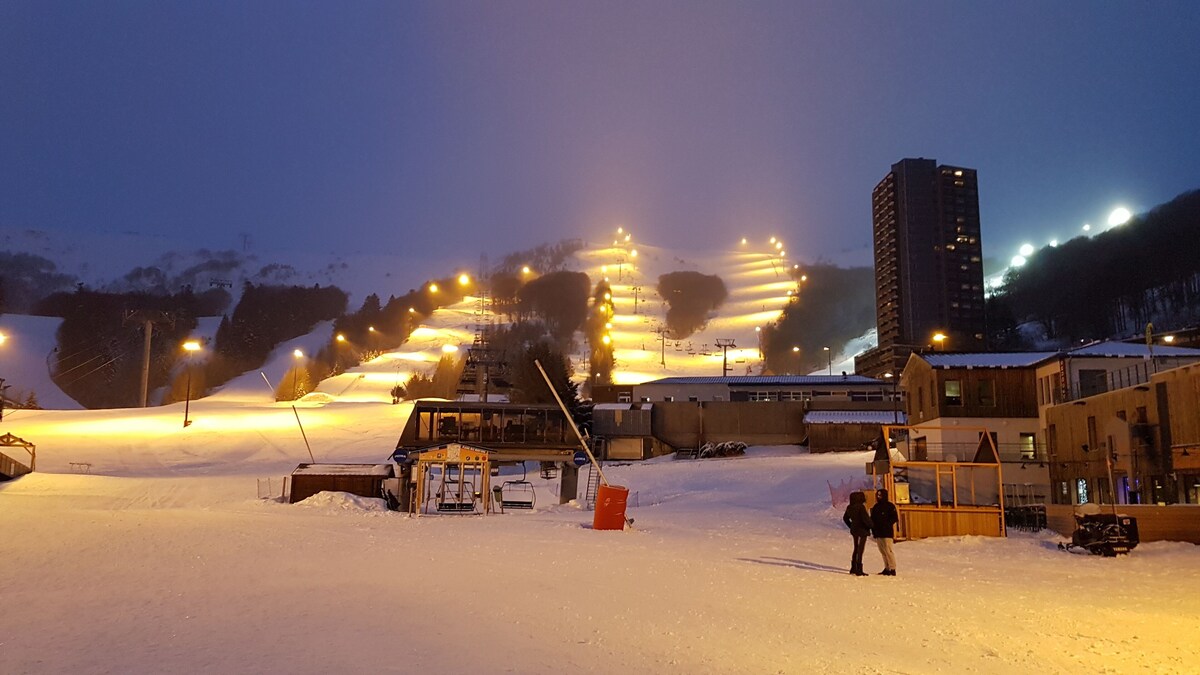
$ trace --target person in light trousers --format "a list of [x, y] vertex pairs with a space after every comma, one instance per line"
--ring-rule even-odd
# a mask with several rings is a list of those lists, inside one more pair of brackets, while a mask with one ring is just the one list
[[888, 490], [879, 488], [876, 492], [876, 503], [871, 507], [870, 514], [872, 525], [872, 534], [883, 558], [885, 567], [881, 574], [887, 576], [896, 576], [896, 561], [893, 548], [894, 538], [894, 528], [898, 521], [898, 513], [894, 504], [889, 501]]

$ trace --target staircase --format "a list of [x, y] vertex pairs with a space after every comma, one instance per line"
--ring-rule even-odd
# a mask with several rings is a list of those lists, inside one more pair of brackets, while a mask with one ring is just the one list
[[693, 460], [699, 458], [700, 447], [696, 447], [694, 448], [678, 448], [675, 454], [677, 459], [689, 459]]
[[594, 509], [596, 501], [598, 489], [600, 482], [600, 475], [593, 465], [587, 464], [588, 478], [585, 493], [585, 504], [587, 509]]

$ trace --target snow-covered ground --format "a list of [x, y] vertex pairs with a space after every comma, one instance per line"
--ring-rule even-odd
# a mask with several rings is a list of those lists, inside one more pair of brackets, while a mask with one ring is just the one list
[[[607, 468], [611, 480], [631, 488], [633, 531], [592, 531], [589, 512], [557, 503], [550, 484], [535, 478], [539, 493], [535, 511], [485, 516], [411, 516], [385, 511], [378, 502], [326, 492], [294, 506], [258, 498], [258, 478], [277, 477], [305, 457], [302, 443], [278, 437], [278, 455], [253, 450], [258, 433], [238, 431], [198, 447], [167, 440], [124, 451], [119, 475], [37, 473], [0, 486], [0, 555], [8, 574], [0, 604], [0, 673], [104, 672], [396, 672], [959, 673], [1195, 672], [1200, 624], [1200, 548], [1184, 544], [1143, 544], [1126, 558], [1101, 559], [1058, 552], [1050, 535], [925, 540], [898, 544], [898, 577], [847, 575], [850, 540], [828, 500], [827, 482], [858, 476], [866, 455], [812, 455], [752, 449], [747, 458], [692, 461], [663, 460]], [[393, 406], [360, 408], [359, 422], [316, 433], [321, 460], [378, 462], [393, 437], [371, 421]], [[876, 551], [867, 549], [868, 571], [881, 568]], [[78, 447], [76, 458], [97, 460], [100, 453]], [[201, 454], [208, 463], [170, 461]]]
[[[606, 468], [610, 479], [629, 488], [633, 531], [592, 531], [590, 512], [557, 502], [557, 484], [534, 477], [538, 506], [531, 512], [485, 516], [411, 516], [385, 511], [379, 502], [327, 492], [292, 506], [267, 497], [280, 491], [281, 478], [310, 456], [325, 462], [383, 462], [389, 456], [412, 405], [390, 405], [389, 388], [415, 370], [428, 370], [445, 349], [468, 345], [473, 336], [474, 300], [436, 312], [406, 346], [324, 382], [295, 406], [275, 402], [262, 376], [276, 384], [292, 363], [294, 348], [310, 354], [330, 337], [328, 323], [278, 348], [263, 369], [234, 379], [212, 395], [190, 403], [191, 426], [183, 427], [183, 404], [131, 410], [19, 410], [7, 412], [0, 429], [37, 443], [38, 472], [0, 486], [0, 557], [7, 576], [0, 592], [0, 673], [292, 672], [1007, 673], [1149, 672], [1193, 673], [1200, 658], [1200, 547], [1173, 543], [1144, 544], [1124, 558], [1102, 559], [1059, 552], [1054, 534], [924, 540], [898, 544], [899, 577], [849, 576], [850, 539], [830, 502], [828, 484], [861, 477], [866, 454], [807, 455], [790, 448], [752, 448], [746, 458], [693, 461], [658, 460]], [[681, 264], [648, 248], [638, 258], [646, 271], [616, 284], [618, 362], [638, 377], [714, 373], [714, 357], [669, 349], [665, 369], [648, 330], [662, 306], [652, 299], [632, 314], [632, 287]], [[732, 288], [726, 311], [693, 344], [730, 336], [743, 346], [786, 298], [765, 255], [724, 276]], [[12, 340], [43, 364], [22, 377], [43, 378], [46, 349], [29, 335], [54, 335], [51, 324], [17, 330]], [[603, 273], [607, 254], [592, 253], [582, 266]], [[882, 569], [877, 552], [867, 549], [868, 572]], [[684, 263], [715, 271], [714, 260]]]

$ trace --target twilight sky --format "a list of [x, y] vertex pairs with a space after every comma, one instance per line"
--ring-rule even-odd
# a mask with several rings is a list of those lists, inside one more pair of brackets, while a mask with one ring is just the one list
[[575, 2], [428, 2], [88, 1], [0, 0], [0, 226], [44, 229], [155, 232], [215, 248], [239, 248], [247, 232], [254, 248], [419, 253], [471, 262], [485, 249], [501, 253], [571, 236], [602, 240], [619, 224], [650, 244], [727, 248], [739, 237], [782, 236], [800, 261], [868, 262], [871, 190], [899, 158], [921, 156], [978, 169], [985, 255], [1008, 260], [1020, 244], [1070, 238], [1120, 204], [1138, 212], [1200, 185], [1200, 3], [1190, 2]]

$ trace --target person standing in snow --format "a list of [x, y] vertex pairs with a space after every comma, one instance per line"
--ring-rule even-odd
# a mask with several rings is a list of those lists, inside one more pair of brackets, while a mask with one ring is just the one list
[[849, 503], [844, 512], [843, 521], [850, 530], [854, 544], [850, 573], [860, 577], [868, 575], [863, 570], [863, 554], [867, 538], [872, 534], [872, 521], [866, 506], [866, 495], [861, 491], [855, 491], [850, 494]]
[[896, 576], [896, 562], [893, 549], [894, 527], [898, 522], [898, 514], [895, 505], [890, 502], [887, 489], [878, 489], [876, 493], [876, 502], [870, 510], [870, 515], [872, 534], [884, 560], [885, 568], [880, 574], [890, 576]]

